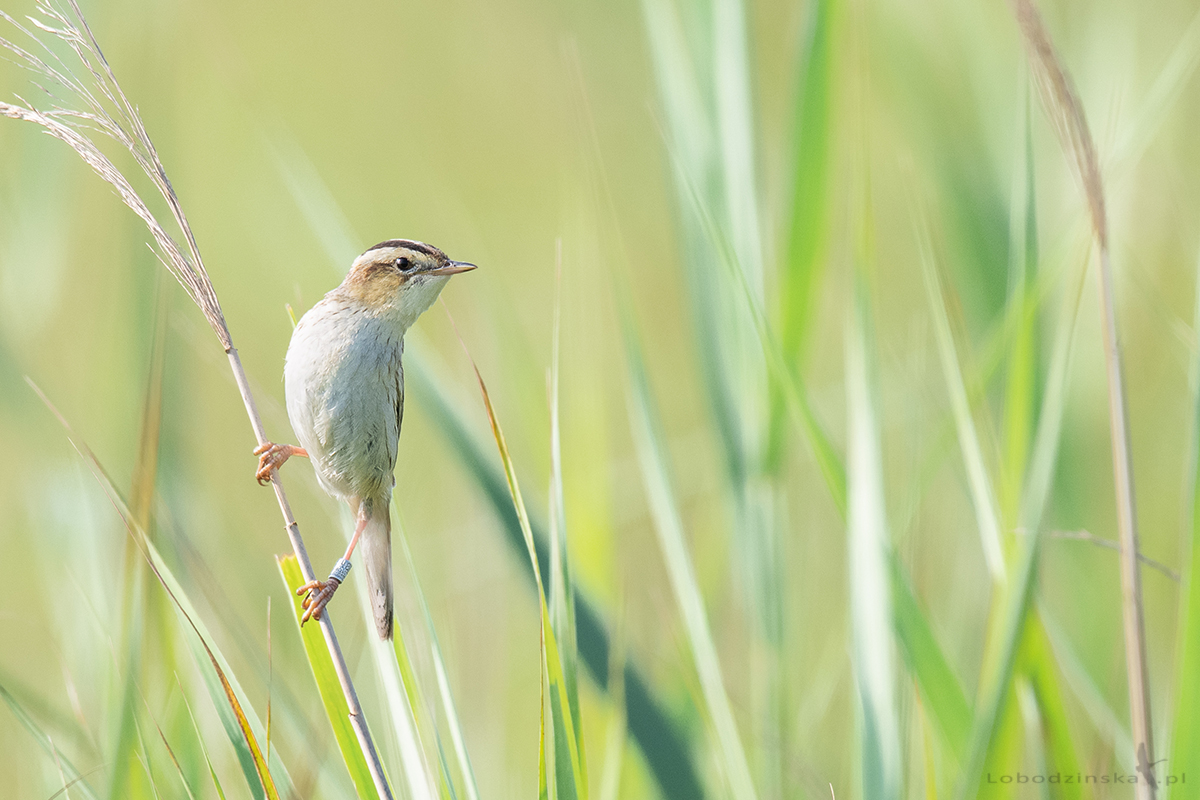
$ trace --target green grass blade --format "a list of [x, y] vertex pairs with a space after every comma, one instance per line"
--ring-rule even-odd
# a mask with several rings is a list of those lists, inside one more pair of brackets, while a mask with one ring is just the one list
[[154, 775], [149, 755], [146, 749], [145, 742], [140, 723], [135, 716], [138, 751], [137, 749], [137, 758], [145, 773], [154, 800], [161, 800], [161, 796]]
[[[525, 558], [526, 548], [522, 524], [516, 513], [503, 475], [470, 432], [462, 414], [442, 390], [431, 362], [420, 347], [410, 345], [406, 352], [406, 375], [414, 392], [419, 393], [437, 427], [447, 439], [465, 469], [474, 480], [501, 524], [501, 529], [510, 545]], [[691, 743], [679, 727], [667, 716], [660, 702], [651, 692], [640, 670], [631, 660], [624, 662], [625, 705], [630, 733], [639, 746], [664, 796], [670, 800], [695, 800], [706, 795], [691, 758]], [[608, 635], [599, 613], [575, 586], [574, 595], [579, 653], [598, 687], [608, 687], [610, 647]], [[544, 526], [530, 518], [538, 565], [547, 572], [550, 567]]]
[[[403, 691], [403, 700], [399, 698], [393, 689], [389, 694], [389, 702], [393, 707], [393, 716], [401, 715], [406, 729], [401, 734], [401, 749], [406, 771], [416, 775], [408, 779], [415, 797], [427, 796], [431, 798], [438, 796], [433, 787], [435, 780], [426, 747], [426, 740], [422, 736], [422, 723], [431, 727], [435, 724], [422, 713], [426, 708], [424, 700], [425, 695], [419, 684], [409, 653], [404, 631], [397, 626], [390, 649], [392, 653], [387, 665], [399, 679], [399, 684]], [[444, 767], [444, 760], [439, 758], [440, 781], [439, 788], [447, 790], [450, 777]], [[371, 610], [364, 595], [364, 612]], [[383, 643], [375, 646], [382, 651], [387, 645]], [[394, 678], [384, 684], [395, 685]], [[437, 742], [440, 757], [440, 742]]]
[[1043, 602], [1038, 607], [1040, 623], [1055, 657], [1055, 662], [1062, 671], [1069, 687], [1084, 709], [1096, 730], [1110, 747], [1118, 764], [1130, 774], [1136, 774], [1136, 763], [1133, 756], [1135, 750], [1128, 730], [1104, 696], [1103, 692], [1092, 678], [1068, 639], [1066, 633], [1050, 614]]
[[175, 600], [177, 609], [195, 635], [187, 637], [196, 662], [231, 741], [235, 747], [249, 786], [253, 792], [256, 788], [256, 781], [268, 800], [279, 800], [280, 796], [270, 769], [258, 743], [264, 732], [256, 716], [252, 720], [246, 709], [250, 707], [240, 689], [229, 676], [227, 664], [222, 666], [223, 659], [208, 642], [206, 633], [202, 631], [201, 626], [175, 594], [170, 584], [178, 585], [172, 578], [168, 581], [165, 565], [149, 542], [144, 542], [149, 558], [165, 587]]
[[897, 640], [909, 671], [916, 679], [926, 705], [924, 713], [932, 716], [941, 734], [956, 756], [961, 757], [971, 727], [972, 715], [970, 705], [957, 677], [947, 661], [918, 602], [903, 566], [893, 552], [890, 558], [891, 598]]
[[138, 677], [141, 671], [142, 635], [145, 619], [143, 568], [141, 560], [134, 561], [137, 551], [132, 541], [127, 549], [125, 580], [122, 587], [122, 634], [123, 674], [119, 718], [107, 796], [113, 798], [138, 792], [136, 765], [138, 758], [136, 747], [136, 702]]
[[[612, 717], [607, 730], [604, 765], [600, 786], [600, 800], [619, 800], [623, 758], [627, 737], [627, 721], [625, 710], [622, 672], [619, 668], [622, 659], [616, 657], [614, 667], [610, 669], [611, 680], [608, 688], [612, 705]], [[617, 655], [615, 647], [613, 655]]]
[[1020, 522], [1024, 530], [1031, 533], [1040, 526], [1048, 501], [1056, 464], [1066, 406], [1066, 398], [1075, 327], [1086, 270], [1086, 255], [1082, 264], [1074, 272], [1066, 287], [1052, 349], [1031, 457], [1022, 497]]
[[[539, 737], [538, 784], [538, 794], [539, 800], [551, 800], [551, 786], [554, 785], [549, 778], [547, 764], [548, 760], [547, 751], [547, 705], [548, 689], [544, 665], [540, 672], [540, 700]], [[549, 742], [550, 748], [554, 747], [553, 737]], [[552, 751], [548, 758], [553, 759]]]
[[[550, 606], [552, 624], [562, 659], [562, 674], [572, 729], [565, 733], [573, 738], [579, 761], [579, 781], [585, 798], [588, 790], [587, 764], [583, 744], [583, 734], [577, 684], [576, 630], [564, 499], [559, 412], [560, 335], [561, 323], [561, 245], [560, 241], [556, 279], [551, 364], [549, 377], [550, 435], [551, 464], [549, 493], [550, 503], [550, 551], [551, 563]], [[565, 770], [555, 770], [562, 780], [574, 774]], [[559, 786], [559, 797], [566, 796], [569, 787]], [[555, 756], [560, 752], [556, 741]]]
[[[780, 530], [774, 525], [780, 487], [766, 473], [770, 431], [770, 385], [765, 353], [755, 340], [751, 311], [738, 301], [735, 281], [749, 286], [754, 310], [765, 306], [766, 281], [757, 172], [754, 105], [747, 28], [747, 13], [742, 0], [713, 0], [709, 2], [712, 48], [698, 48], [697, 69], [709, 72], [713, 99], [713, 123], [719, 150], [713, 184], [713, 198], [734, 257], [730, 276], [719, 270], [707, 277], [694, 270], [686, 274], [715, 288], [721, 312], [715, 317], [693, 318], [693, 330], [711, 327], [726, 353], [728, 394], [734, 399], [733, 418], [722, 424], [738, 428], [742, 452], [726, 454], [726, 460], [743, 464], [741, 472], [727, 472], [736, 524], [731, 533], [750, 603], [747, 612], [772, 654], [758, 663], [765, 696], [755, 715], [766, 730], [762, 739], [760, 779], [765, 789], [773, 792], [781, 781], [783, 755], [778, 748], [783, 739], [784, 675], [783, 651], [785, 599]], [[692, 250], [703, 249], [704, 230], [692, 223], [684, 229]], [[691, 174], [693, 184], [703, 179], [703, 173]], [[701, 358], [710, 359], [715, 355], [700, 351]], [[693, 285], [692, 293], [706, 290]]]
[[861, 715], [861, 765], [864, 796], [878, 800], [898, 800], [902, 786], [899, 733], [891, 634], [894, 622], [891, 606], [889, 557], [890, 547], [884, 491], [878, 403], [875, 389], [873, 360], [868, 350], [868, 313], [862, 285], [856, 285], [855, 304], [848, 327], [846, 379], [848, 431], [847, 485], [848, 489], [848, 558], [850, 591], [851, 647]]
[[61, 711], [46, 697], [0, 668], [0, 684], [31, 719], [39, 720], [41, 727], [53, 731], [59, 742], [65, 738], [69, 739], [73, 747], [78, 751], [95, 750], [96, 744], [89, 733], [81, 723], [78, 717]]
[[[721, 146], [711, 107], [712, 87], [703, 80], [711, 75], [698, 69], [691, 58], [682, 20], [671, 0], [643, 0], [642, 8], [660, 100], [663, 106], [681, 216], [681, 237], [697, 351], [707, 399], [720, 441], [728, 479], [733, 486], [742, 485], [752, 466], [746, 462], [747, 447], [741, 418], [736, 345], [742, 334], [736, 323], [737, 308], [727, 298], [728, 273], [721, 270], [720, 256], [706, 245], [705, 225], [719, 227], [714, 220], [706, 220], [696, 211], [724, 205], [721, 189]], [[750, 286], [731, 243], [729, 264], [746, 286]], [[692, 202], [691, 193], [701, 194], [701, 200]], [[739, 330], [732, 340], [724, 334]], [[697, 14], [701, 9], [697, 5], [690, 10]]]
[[[836, 8], [833, 0], [816, 0], [809, 4], [806, 35], [799, 66], [791, 140], [792, 170], [790, 178], [791, 206], [781, 281], [780, 339], [783, 352], [790, 364], [800, 363], [812, 324], [814, 301], [824, 270], [824, 254], [828, 213], [828, 178], [831, 93], [833, 77], [832, 50], [833, 24]], [[768, 462], [777, 468], [784, 449], [783, 400], [776, 382], [772, 399]]]
[[833, 78], [832, 45], [834, 15], [836, 10], [833, 0], [815, 0], [810, 4], [806, 44], [802, 55], [792, 138], [791, 214], [782, 292], [781, 339], [784, 352], [792, 361], [800, 356], [811, 324], [813, 298], [823, 270], [823, 252], [826, 236], [831, 91]]
[[716, 125], [719, 137], [725, 205], [731, 237], [749, 281], [762, 291], [763, 265], [756, 171], [753, 103], [746, 29], [746, 14], [741, 0], [714, 0], [711, 4], [713, 41], [712, 62]]
[[[523, 533], [502, 475], [492, 464], [437, 381], [432, 366], [418, 345], [406, 353], [406, 373], [414, 392], [419, 393], [430, 414], [484, 494], [500, 521], [511, 545], [525, 551]], [[648, 691], [643, 677], [633, 664], [627, 662], [624, 673], [628, 730], [637, 742], [666, 797], [685, 800], [704, 796], [684, 740]], [[915, 666], [936, 681], [952, 673], [927, 621], [908, 591], [909, 603], [896, 602], [897, 609], [910, 610], [897, 630], [905, 653], [923, 653]], [[574, 591], [581, 656], [600, 687], [607, 687], [609, 642], [593, 608], [576, 587]], [[823, 471], [836, 506], [845, 509], [845, 473], [839, 455], [825, 437], [829, 471]], [[945, 715], [949, 722], [938, 720], [944, 729], [959, 730], [965, 699], [960, 703], [951, 702]], [[548, 548], [536, 522], [531, 522], [540, 565], [549, 571]], [[902, 592], [907, 582], [893, 582], [894, 592]]]
[[[140, 793], [132, 767], [141, 758], [136, 748], [138, 733], [136, 714], [139, 683], [144, 679], [143, 641], [148, 626], [153, 629], [156, 618], [167, 616], [160, 604], [163, 596], [147, 592], [147, 568], [132, 537], [125, 539], [120, 645], [123, 656], [123, 697], [107, 796], [114, 797]], [[133, 520], [139, 529], [153, 537], [152, 505], [156, 495], [157, 471], [163, 416], [163, 385], [166, 343], [166, 284], [160, 271], [153, 272], [154, 318], [149, 364], [140, 423], [140, 433], [128, 503]], [[170, 637], [160, 637], [164, 672], [175, 669]]]
[[[756, 177], [753, 105], [744, 7], [739, 0], [717, 0], [707, 5], [678, 5], [671, 0], [644, 0], [642, 8], [659, 94], [664, 111], [665, 137], [674, 162], [674, 186], [680, 213], [680, 242], [698, 360], [712, 420], [718, 436], [734, 522], [732, 539], [750, 598], [748, 613], [768, 647], [779, 654], [783, 638], [783, 583], [779, 534], [772, 525], [776, 488], [764, 473], [770, 432], [770, 396], [764, 350], [754, 343], [753, 320], [739, 297], [740, 286], [752, 297], [751, 310], [763, 307], [765, 286], [761, 224]], [[768, 715], [783, 707], [780, 659], [762, 660], [767, 687], [763, 705]], [[780, 755], [767, 753], [764, 775], [778, 775]], [[725, 250], [709, 247], [710, 227], [718, 231]], [[782, 740], [782, 733], [769, 733], [764, 740], [773, 744]]]
[[1012, 585], [1007, 594], [1004, 609], [1003, 625], [994, 675], [986, 676], [987, 682], [982, 691], [978, 710], [968, 743], [963, 768], [955, 796], [961, 800], [972, 797], [978, 789], [985, 760], [989, 753], [1007, 701], [1016, 663], [1017, 651], [1034, 588], [1036, 569], [1041, 538], [1037, 532], [1031, 531], [1020, 543]]
[[[507, 484], [518, 518], [537, 586], [541, 613], [543, 680], [552, 713], [550, 719], [551, 740], [555, 743], [554, 760], [545, 759], [547, 720], [543, 715], [542, 739], [543, 781], [547, 778], [544, 772], [547, 766], [552, 767], [556, 791], [560, 788], [569, 792], [566, 796], [555, 794], [563, 800], [569, 797], [587, 799], [588, 788], [584, 774], [583, 741], [576, 739], [576, 726], [573, 720], [561, 658], [546, 597], [547, 593], [542, 579], [538, 555], [528, 515], [513, 464], [496, 414], [482, 376], [472, 360], [472, 364], [492, 431], [502, 463]], [[566, 745], [566, 761], [557, 747], [560, 742]], [[543, 701], [543, 714], [547, 704]]]
[[[436, 779], [420, 733], [421, 692], [412, 673], [403, 634], [397, 625], [391, 642], [379, 640], [377, 636], [369, 636], [366, 648], [375, 665], [383, 691], [383, 701], [389, 713], [399, 752], [402, 780], [407, 785], [408, 796], [416, 800], [433, 800], [437, 799]], [[373, 630], [374, 613], [366, 582], [354, 581], [360, 610], [368, 630]], [[348, 542], [356, 524], [347, 507], [341, 504], [340, 509], [343, 530]]]
[[[798, 427], [812, 448], [821, 472], [836, 508], [845, 516], [847, 504], [846, 471], [843, 462], [814, 414], [802, 379], [797, 371], [786, 363], [781, 348], [765, 324], [765, 318], [759, 313], [754, 316], [761, 344], [770, 357], [767, 362], [775, 368], [775, 376], [780, 379], [788, 396]], [[897, 619], [896, 634], [901, 637], [906, 655], [917, 654], [918, 659], [910, 666], [934, 682], [941, 682], [944, 676], [953, 676], [952, 671], [916, 602], [906, 581], [893, 583], [897, 607], [906, 611], [903, 619]], [[964, 716], [969, 720], [965, 698], [957, 701], [952, 690], [950, 699], [936, 709], [944, 716], [940, 720], [944, 730], [961, 731]], [[713, 245], [719, 249], [728, 249], [710, 221], [707, 227]], [[698, 193], [693, 190], [690, 198], [703, 218], [709, 219], [700, 207]], [[743, 281], [742, 294], [753, 308], [749, 289]], [[962, 742], [955, 736], [953, 741]]]
[[[701, 189], [689, 173], [678, 148], [671, 151], [683, 204], [695, 219], [699, 232], [707, 241], [707, 246], [696, 248], [703, 252], [705, 260], [715, 258], [726, 277], [732, 281], [729, 291], [740, 296], [770, 375], [782, 389], [795, 423], [809, 445], [840, 513], [845, 514], [845, 473], [843, 464], [812, 408], [805, 383], [794, 361], [786, 357], [780, 343], [768, 324], [759, 296], [738, 264], [738, 257], [727, 237], [717, 223]], [[740, 432], [726, 433], [733, 416], [727, 405], [734, 402], [730, 393], [720, 387], [710, 388], [718, 429], [731, 460], [730, 475], [743, 481], [747, 467], [741, 455]], [[711, 322], [717, 312], [709, 305], [693, 312], [699, 321], [696, 327], [706, 368], [706, 380], [715, 381], [721, 345], [706, 340], [718, 327]], [[700, 285], [696, 292], [709, 291], [714, 283], [723, 277], [719, 270], [696, 281]], [[646, 0], [651, 7], [661, 0]]]
[[[1041, 390], [1038, 366], [1040, 340], [1037, 290], [1039, 254], [1033, 140], [1028, 79], [1023, 79], [1019, 129], [1021, 133], [1010, 208], [1010, 246], [1008, 306], [1005, 317], [1015, 320], [1014, 329], [1008, 350], [1004, 391], [1004, 417], [1000, 480], [1000, 514], [1009, 529], [1016, 526], [1021, 502], [1020, 490], [1025, 474]], [[1067, 721], [1055, 652], [1049, 646], [1038, 609], [1031, 617], [1021, 655], [1022, 668], [1040, 725], [1034, 733], [1042, 742], [1048, 772], [1079, 773], [1079, 764]], [[1060, 796], [1079, 797], [1087, 792], [1065, 784], [1057, 789]]]
[[[1036, 411], [1042, 394], [1038, 371], [1039, 345], [1039, 323], [1037, 290], [1039, 253], [1031, 102], [1028, 78], [1022, 80], [1022, 103], [1020, 115], [1022, 133], [1014, 177], [1010, 216], [1009, 307], [1005, 316], [1014, 320], [1015, 326], [1007, 356], [1001, 474], [1001, 515], [1011, 527], [1017, 524], [1021, 501], [1020, 487], [1025, 476]], [[1035, 706], [1027, 711], [1041, 723], [1032, 734], [1038, 737], [1046, 764], [1044, 773], [1080, 774], [1080, 768], [1069, 729], [1059, 679], [1058, 664], [1042, 623], [1040, 609], [1035, 609], [1029, 620], [1021, 655], [1021, 668], [1029, 694], [1021, 699]], [[1091, 794], [1074, 784], [1056, 787], [1056, 796], [1080, 797]]]
[[276, 800], [279, 796], [271, 770], [283, 777], [286, 791], [293, 791], [290, 777], [274, 750], [270, 754], [270, 768], [258, 744], [264, 733], [263, 728], [225, 659], [213, 641], [204, 624], [171, 571], [131, 514], [129, 506], [89, 447], [76, 437], [70, 425], [38, 387], [28, 378], [28, 383], [65, 428], [68, 440], [85, 461], [124, 523], [130, 535], [140, 547], [144, 557], [186, 624], [183, 629], [195, 635], [187, 637], [197, 664], [231, 741], [237, 751], [248, 783], [253, 791], [257, 781], [269, 800]]
[[[1200, 686], [1195, 677], [1200, 671], [1200, 350], [1193, 355], [1191, 369], [1192, 415], [1188, 457], [1190, 483], [1188, 487], [1190, 511], [1183, 562], [1185, 566], [1181, 604], [1179, 639], [1180, 656], [1178, 662], [1177, 686], [1170, 763], [1172, 772], [1200, 774]], [[1197, 267], [1194, 331], [1200, 331], [1200, 259]]]
[[995, 585], [1005, 581], [1005, 561], [1000, 535], [1000, 523], [998, 507], [983, 455], [983, 450], [972, 415], [964, 379], [960, 368], [937, 266], [935, 262], [926, 219], [922, 213], [917, 223], [917, 235], [930, 310], [934, 321], [934, 330], [943, 372], [950, 398], [963, 460], [966, 467], [971, 497], [985, 560]]
[[919, 685], [915, 694], [917, 709], [918, 722], [920, 730], [922, 753], [922, 771], [925, 800], [937, 800], [937, 767], [934, 752], [932, 729], [925, 710]]
[[[1035, 704], [1040, 724], [1038, 732], [1042, 741], [1046, 768], [1043, 774], [1059, 773], [1066, 775], [1082, 774], [1082, 770], [1070, 732], [1065, 704], [1048, 639], [1035, 607], [1029, 619], [1021, 653], [1021, 668]], [[1079, 798], [1092, 795], [1079, 784], [1071, 783], [1055, 787], [1054, 796], [1058, 798]]]
[[1196, 13], [1142, 101], [1140, 109], [1116, 144], [1111, 161], [1117, 167], [1114, 171], [1118, 178], [1132, 170], [1150, 145], [1184, 92], [1200, 64], [1200, 13]]
[[85, 777], [57, 747], [50, 736], [26, 710], [23, 706], [4, 686], [0, 684], [0, 696], [16, 718], [29, 732], [37, 743], [52, 759], [67, 779], [72, 788], [77, 788], [80, 794], [93, 800], [97, 800], [97, 795], [86, 781]]
[[155, 312], [154, 328], [150, 351], [150, 362], [141, 418], [141, 425], [133, 483], [129, 496], [129, 505], [134, 518], [141, 528], [150, 532], [152, 523], [152, 506], [156, 491], [159, 454], [162, 431], [164, 374], [167, 326], [166, 293], [165, 288], [167, 284], [160, 271], [155, 271]]
[[979, 785], [983, 764], [1006, 702], [1027, 613], [1034, 590], [1034, 580], [1041, 539], [1041, 523], [1049, 496], [1057, 457], [1066, 402], [1066, 392], [1075, 324], [1085, 270], [1079, 268], [1066, 290], [1055, 336], [1029, 471], [1022, 497], [1021, 522], [1025, 535], [1019, 540], [1015, 563], [1004, 601], [1001, 633], [994, 667], [985, 675], [966, 757], [954, 796], [962, 800], [973, 795]]
[[1002, 467], [1000, 481], [1002, 518], [1011, 526], [1015, 526], [1020, 507], [1020, 492], [1026, 469], [1040, 393], [1038, 369], [1039, 345], [1037, 284], [1040, 279], [1038, 265], [1039, 258], [1032, 121], [1028, 83], [1025, 79], [1023, 86], [1022, 116], [1023, 120], [1022, 155], [1015, 171], [1010, 216], [1011, 221], [1008, 306], [1005, 318], [1013, 320], [1014, 331], [1007, 353], [1007, 371], [1005, 382]]
[[409, 571], [409, 578], [422, 613], [430, 641], [430, 646], [440, 699], [465, 787], [467, 800], [479, 800], [479, 791], [465, 742], [460, 721], [450, 688], [446, 667], [427, 602], [419, 581], [406, 536], [400, 525], [393, 525], [394, 541], [398, 542]]
[[441, 800], [457, 800], [458, 795], [442, 737], [429, 695], [425, 693], [409, 656], [405, 638], [397, 633], [393, 638], [394, 657], [409, 708], [413, 713], [413, 723], [423, 762], [427, 764], [426, 744], [431, 738], [437, 758], [437, 774], [435, 779], [432, 769], [428, 767], [427, 780], [430, 785], [436, 782], [438, 795]]
[[[1034, 774], [1047, 775], [1051, 773], [1042, 735], [1043, 721], [1036, 697], [1028, 679], [1022, 675], [1014, 681], [1014, 693], [1023, 723], [1025, 750], [1025, 763]], [[1043, 784], [1035, 789], [1037, 796], [1043, 800], [1050, 800], [1051, 796], [1049, 788]]]
[[213, 765], [206, 745], [190, 705], [180, 683], [181, 697], [186, 709], [207, 767], [210, 777], [219, 800], [227, 799]]
[[306, 583], [294, 555], [277, 558], [280, 574], [293, 605], [294, 617], [315, 682], [341, 755], [359, 798], [370, 800], [379, 797], [365, 756], [349, 718], [349, 708], [337, 677], [334, 665], [319, 628], [315, 625], [303, 627], [299, 624], [303, 611], [296, 590]]
[[161, 727], [155, 721], [155, 726], [163, 744], [178, 775], [189, 800], [196, 800], [195, 795], [190, 786], [185, 773], [176, 756], [174, 751]]
[[[929, 237], [927, 220], [923, 217], [918, 223], [918, 236], [930, 305], [945, 378], [951, 395], [953, 412], [984, 552], [995, 586], [1000, 587], [1005, 579], [1005, 564], [1000, 532], [1000, 514], [983, 456], [983, 449], [972, 417], [964, 379], [959, 366], [942, 288]], [[1078, 766], [1066, 722], [1056, 673], [1049, 652], [1039, 644], [1035, 614], [1021, 654], [1023, 670], [1029, 677], [1028, 703], [1034, 704], [1030, 711], [1038, 721], [1037, 733], [1045, 738], [1045, 747], [1037, 749], [1056, 767], [1074, 774]], [[1032, 321], [1021, 320], [1013, 345], [1017, 355], [1014, 371], [1025, 396], [1009, 396], [1016, 402], [1028, 403], [1031, 336]], [[1017, 293], [1017, 302], [1026, 302], [1023, 278]], [[1024, 450], [1020, 447], [1015, 455], [1024, 469]], [[1012, 434], [1022, 436], [1021, 425], [1015, 425]], [[1019, 728], [1013, 726], [1014, 738], [1019, 737]], [[1005, 744], [1004, 749], [1016, 746], [1013, 742]]]
[[670, 482], [661, 429], [653, 403], [633, 324], [626, 309], [623, 322], [630, 379], [629, 411], [646, 491], [672, 589], [684, 623], [707, 708], [711, 718], [733, 796], [739, 800], [753, 800], [756, 796], [749, 767], [722, 679], [720, 666], [699, 587], [685, 542], [683, 526]]

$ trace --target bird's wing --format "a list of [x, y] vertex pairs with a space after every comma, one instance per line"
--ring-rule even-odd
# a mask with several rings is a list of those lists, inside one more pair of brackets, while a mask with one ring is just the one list
[[[388, 457], [393, 473], [398, 455], [398, 441], [402, 424], [404, 404], [404, 380], [402, 360], [398, 357], [395, 363], [395, 371], [392, 377], [392, 382], [388, 387], [388, 398], [393, 414], [388, 419], [386, 440]], [[400, 344], [400, 353], [402, 354], [404, 344]]]
[[404, 374], [402, 364], [398, 363], [397, 368], [395, 381], [396, 385], [394, 398], [395, 414], [395, 432], [397, 442], [402, 428], [402, 424], [404, 409]]

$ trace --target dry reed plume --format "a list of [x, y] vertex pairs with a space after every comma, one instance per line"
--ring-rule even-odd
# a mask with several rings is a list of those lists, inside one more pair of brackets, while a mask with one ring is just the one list
[[[1040, 15], [1031, 0], [1012, 0], [1012, 7], [1028, 52], [1045, 108], [1055, 127], [1066, 153], [1081, 183], [1099, 252], [1099, 287], [1109, 402], [1112, 455], [1120, 541], [1123, 620], [1132, 732], [1139, 765], [1154, 765], [1154, 756], [1142, 593], [1138, 559], [1138, 539], [1128, 420], [1115, 310], [1113, 282], [1103, 183], [1095, 148], [1079, 96], [1070, 77], [1062, 65]], [[1147, 780], [1137, 783], [1138, 800], [1152, 800], [1157, 792], [1151, 768], [1146, 766]]]
[[[40, 109], [19, 97], [24, 106], [0, 102], [0, 115], [31, 122], [70, 146], [99, 176], [115, 188], [122, 201], [146, 224], [154, 240], [153, 252], [203, 312], [226, 353], [259, 445], [267, 440], [243, 367], [184, 211], [136, 107], [127, 99], [75, 0], [69, 0], [65, 11], [48, 0], [38, 0], [37, 9], [43, 18], [29, 18], [36, 30], [66, 45], [77, 58], [90, 80], [83, 80], [41, 37], [0, 10], [0, 16], [44, 51], [43, 57], [0, 37], [0, 45], [16, 56], [17, 63], [50, 86], [40, 86], [54, 102], [49, 109]], [[320, 618], [320, 625], [351, 713], [351, 721], [381, 798], [392, 797], [327, 610]], [[186, 252], [167, 231], [129, 181], [97, 144], [94, 134], [107, 136], [128, 152], [164, 200], [186, 246]], [[315, 576], [277, 471], [271, 479], [291, 543], [306, 582]], [[53, 94], [56, 86], [66, 94], [61, 98]]]

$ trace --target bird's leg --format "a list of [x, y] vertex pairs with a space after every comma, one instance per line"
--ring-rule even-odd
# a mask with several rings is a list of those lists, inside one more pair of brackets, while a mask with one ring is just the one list
[[323, 609], [332, 598], [337, 588], [345, 579], [351, 567], [350, 559], [367, 521], [366, 515], [360, 506], [355, 532], [344, 555], [336, 564], [327, 581], [314, 580], [298, 588], [296, 594], [305, 596], [301, 603], [305, 611], [301, 619], [301, 626], [310, 619], [319, 619]]
[[259, 456], [259, 465], [255, 476], [260, 485], [264, 485], [270, 481], [272, 471], [276, 470], [284, 464], [289, 457], [294, 456], [308, 457], [307, 451], [303, 448], [285, 444], [276, 444], [268, 441], [254, 449], [253, 453]]

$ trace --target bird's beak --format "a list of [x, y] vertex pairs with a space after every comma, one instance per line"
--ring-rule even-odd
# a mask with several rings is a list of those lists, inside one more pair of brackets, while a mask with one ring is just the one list
[[451, 262], [447, 266], [434, 269], [426, 273], [428, 275], [446, 276], [474, 270], [478, 267], [473, 264], [465, 262]]

